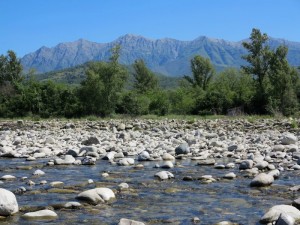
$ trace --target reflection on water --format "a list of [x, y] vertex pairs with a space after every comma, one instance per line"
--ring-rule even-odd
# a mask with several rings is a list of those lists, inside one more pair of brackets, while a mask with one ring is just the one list
[[[130, 189], [116, 194], [117, 200], [109, 204], [94, 206], [87, 205], [80, 209], [67, 209], [55, 210], [59, 217], [52, 221], [28, 221], [21, 218], [22, 213], [1, 221], [1, 224], [104, 224], [110, 225], [117, 224], [120, 218], [127, 218], [145, 222], [149, 224], [193, 224], [191, 220], [194, 216], [200, 218], [200, 224], [212, 224], [226, 220], [242, 224], [256, 224], [267, 209], [276, 204], [289, 204], [295, 196], [287, 190], [290, 186], [297, 185], [297, 178], [300, 172], [294, 171], [283, 172], [281, 176], [271, 187], [258, 189], [249, 187], [250, 178], [245, 178], [235, 169], [218, 170], [208, 166], [196, 166], [196, 162], [188, 160], [178, 161], [181, 165], [169, 170], [175, 175], [175, 179], [164, 181], [160, 181], [154, 178], [154, 174], [161, 169], [153, 168], [158, 162], [142, 162], [144, 169], [136, 169], [129, 167], [112, 166], [108, 161], [99, 160], [95, 166], [46, 166], [46, 160], [39, 160], [32, 162], [24, 162], [24, 159], [4, 159], [0, 158], [0, 176], [8, 174], [16, 176], [17, 180], [4, 182], [0, 187], [13, 191], [22, 186], [28, 190], [24, 195], [16, 195], [20, 207], [26, 212], [26, 207], [31, 208], [37, 206], [44, 207], [70, 201], [76, 201], [75, 196], [81, 191], [96, 187], [108, 187], [116, 190], [118, 184], [125, 182], [129, 184]], [[208, 184], [203, 184], [200, 180], [182, 181], [183, 177], [188, 176], [195, 178], [204, 175], [211, 175], [218, 181]], [[54, 190], [48, 185], [53, 181], [63, 181], [67, 190]], [[221, 177], [228, 172], [235, 172], [239, 178], [233, 180], [225, 180]], [[46, 174], [40, 177], [33, 177], [32, 173], [38, 168], [42, 169]], [[37, 184], [29, 187], [21, 178], [25, 176]], [[20, 165], [33, 166], [30, 168], [15, 169]], [[108, 172], [110, 176], [105, 178], [100, 175], [104, 172]], [[48, 184], [42, 185], [38, 184], [43, 180], [47, 180]], [[88, 184], [88, 179], [93, 179], [95, 184]]]

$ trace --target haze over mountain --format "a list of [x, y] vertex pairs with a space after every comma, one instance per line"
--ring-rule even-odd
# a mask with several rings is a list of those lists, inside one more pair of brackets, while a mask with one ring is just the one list
[[[39, 72], [45, 72], [69, 68], [90, 61], [105, 61], [109, 59], [111, 48], [117, 44], [121, 44], [120, 64], [130, 65], [137, 59], [143, 59], [149, 68], [155, 72], [161, 73], [166, 75], [175, 76], [181, 76], [185, 74], [190, 74], [190, 59], [197, 54], [210, 58], [210, 59], [217, 69], [223, 69], [227, 67], [238, 67], [246, 62], [240, 57], [248, 52], [242, 46], [242, 41], [238, 42], [232, 42], [219, 39], [214, 39], [203, 36], [191, 41], [181, 41], [169, 38], [155, 40], [135, 35], [127, 34], [109, 43], [96, 43], [81, 39], [73, 42], [61, 43], [52, 48], [43, 47], [32, 53], [25, 55], [21, 60], [23, 66], [25, 70], [34, 68]], [[291, 65], [300, 66], [300, 43], [287, 41], [282, 39], [272, 39], [268, 40], [271, 47], [276, 47], [281, 44], [285, 45], [289, 48], [288, 59]]]

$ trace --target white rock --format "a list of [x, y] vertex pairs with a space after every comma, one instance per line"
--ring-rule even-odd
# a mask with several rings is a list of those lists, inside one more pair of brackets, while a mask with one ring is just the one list
[[277, 169], [273, 169], [275, 170], [271, 170], [268, 174], [274, 177], [274, 179], [277, 179], [280, 175], [280, 171]]
[[296, 136], [294, 134], [290, 133], [287, 133], [283, 134], [283, 135], [281, 139], [281, 143], [284, 145], [288, 145], [295, 144], [298, 140]]
[[1, 188], [0, 189], [0, 216], [9, 216], [13, 214], [18, 212], [19, 210], [18, 204], [15, 196], [11, 191]]
[[266, 161], [260, 161], [254, 166], [256, 167], [260, 170], [264, 169], [269, 166], [267, 165], [270, 164]]
[[276, 222], [276, 225], [294, 225], [295, 223], [295, 219], [292, 217], [286, 214], [282, 213]]
[[44, 175], [46, 173], [44, 172], [43, 171], [38, 169], [39, 170], [36, 170], [33, 174], [33, 175], [38, 176]]
[[270, 209], [268, 211], [260, 220], [261, 223], [269, 223], [278, 220], [279, 217], [282, 213], [291, 217], [295, 220], [299, 220], [300, 218], [300, 211], [296, 208], [292, 206], [288, 205], [278, 205], [274, 206]]
[[124, 190], [124, 189], [128, 189], [129, 187], [130, 186], [126, 183], [122, 183], [118, 185], [119, 189]]
[[167, 161], [162, 164], [164, 165], [161, 165], [161, 168], [166, 168], [167, 169], [175, 167], [174, 166], [172, 162], [171, 161]]
[[150, 156], [148, 152], [146, 151], [141, 152], [138, 156], [138, 161], [146, 161], [150, 159]]
[[81, 204], [78, 202], [68, 202], [64, 204], [64, 208], [72, 208], [72, 209], [81, 207]]
[[96, 189], [91, 189], [80, 193], [78, 194], [77, 199], [81, 200], [86, 201], [92, 204], [97, 204], [100, 202], [102, 202], [103, 203], [115, 198], [115, 194], [114, 193], [111, 189], [107, 188], [94, 188]]
[[223, 176], [223, 178], [228, 179], [232, 179], [236, 178], [236, 175], [232, 172], [228, 173]]
[[271, 185], [274, 181], [274, 177], [272, 175], [264, 173], [261, 173], [259, 174], [251, 181], [250, 186], [253, 187], [258, 187]]
[[12, 180], [16, 179], [16, 177], [12, 175], [3, 175], [0, 179], [1, 180]]
[[171, 173], [167, 171], [161, 171], [157, 173], [153, 176], [158, 177], [162, 180], [164, 180], [174, 178], [174, 175]]
[[118, 225], [145, 225], [145, 223], [141, 222], [128, 219], [123, 218], [119, 221]]
[[175, 160], [175, 157], [173, 156], [169, 153], [164, 153], [162, 157], [163, 160], [169, 160], [171, 161]]
[[134, 159], [132, 158], [123, 158], [124, 159], [121, 159], [118, 161], [118, 165], [123, 166], [129, 166], [134, 164]]
[[27, 219], [46, 219], [55, 218], [59, 216], [53, 211], [49, 210], [40, 210], [38, 211], [26, 213], [21, 217], [23, 217]]

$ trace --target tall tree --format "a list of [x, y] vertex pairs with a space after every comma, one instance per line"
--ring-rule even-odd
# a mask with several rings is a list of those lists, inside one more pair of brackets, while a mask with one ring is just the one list
[[14, 51], [9, 50], [6, 56], [2, 55], [0, 57], [0, 84], [2, 84], [5, 82], [16, 83], [21, 81], [22, 79], [21, 73], [22, 71], [22, 66], [19, 59], [18, 59]]
[[244, 72], [253, 76], [256, 84], [256, 91], [255, 95], [254, 108], [257, 112], [262, 113], [266, 113], [268, 103], [270, 84], [268, 75], [270, 67], [270, 61], [272, 56], [272, 52], [267, 44], [268, 38], [267, 34], [262, 34], [259, 29], [254, 28], [251, 33], [249, 42], [243, 42], [242, 44], [245, 49], [250, 53], [241, 57], [248, 62], [248, 65], [241, 67]]
[[287, 58], [288, 48], [285, 46], [279, 46], [273, 53], [270, 62], [270, 72], [269, 74], [271, 86], [271, 99], [270, 106], [274, 110], [279, 111], [286, 115], [292, 114], [296, 109], [297, 111], [298, 104], [296, 96], [296, 86], [299, 80], [296, 70], [289, 65]]
[[102, 116], [106, 116], [114, 113], [120, 94], [123, 88], [127, 78], [127, 70], [123, 69], [125, 68], [119, 64], [118, 61], [120, 54], [120, 46], [118, 45], [112, 49], [112, 55], [109, 62], [95, 62], [91, 64], [87, 70], [86, 74], [87, 76], [86, 80], [82, 82], [80, 93], [88, 114], [101, 114]]
[[134, 65], [133, 63], [134, 72], [133, 74], [134, 78], [134, 82], [133, 87], [140, 93], [146, 93], [147, 91], [154, 90], [157, 88], [158, 88], [158, 80], [157, 78], [152, 71], [147, 68], [143, 60], [141, 59], [139, 60], [135, 60]]
[[208, 86], [208, 85], [212, 78], [215, 72], [214, 68], [209, 59], [203, 57], [199, 55], [196, 55], [191, 61], [191, 68], [193, 77], [185, 76], [184, 77], [185, 79], [195, 87], [199, 87], [204, 90], [206, 90]]
[[243, 42], [243, 46], [247, 49], [249, 53], [243, 57], [249, 64], [241, 67], [245, 72], [253, 76], [256, 86], [256, 91], [254, 103], [254, 108], [258, 110], [259, 113], [277, 113], [290, 114], [297, 106], [295, 86], [298, 78], [296, 71], [289, 66], [287, 59], [288, 48], [285, 46], [280, 46], [274, 50], [269, 47], [267, 42], [268, 38], [267, 34], [262, 34], [259, 29], [253, 29], [250, 38], [250, 42]]

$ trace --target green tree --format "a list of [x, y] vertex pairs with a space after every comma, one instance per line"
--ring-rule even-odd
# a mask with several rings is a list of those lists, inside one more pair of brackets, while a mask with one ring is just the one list
[[288, 48], [285, 46], [279, 46], [273, 53], [270, 62], [270, 70], [269, 74], [271, 86], [271, 91], [270, 99], [268, 107], [269, 107], [269, 111], [277, 111], [281, 112], [285, 115], [289, 115], [295, 112], [298, 108], [298, 104], [296, 94], [296, 86], [299, 81], [299, 78], [296, 69], [291, 67], [288, 62], [287, 59]]
[[199, 87], [204, 90], [206, 90], [208, 87], [209, 83], [211, 80], [215, 72], [214, 68], [209, 59], [203, 57], [199, 55], [196, 55], [191, 61], [191, 65], [192, 75], [193, 77], [188, 76], [184, 76], [185, 79], [191, 84], [195, 87]]
[[260, 113], [267, 113], [267, 107], [269, 99], [270, 84], [269, 77], [270, 65], [270, 61], [272, 57], [272, 52], [267, 44], [268, 38], [267, 34], [262, 34], [259, 29], [254, 28], [251, 33], [249, 42], [243, 42], [242, 44], [245, 49], [250, 53], [241, 57], [249, 63], [246, 65], [241, 67], [244, 72], [253, 76], [254, 80], [255, 80], [256, 90], [254, 102], [253, 109]]
[[112, 49], [112, 55], [109, 62], [95, 62], [90, 64], [87, 70], [86, 74], [87, 78], [82, 82], [81, 87], [80, 94], [82, 102], [85, 107], [86, 114], [93, 114], [105, 116], [109, 115], [115, 112], [116, 107], [118, 102], [120, 98], [120, 94], [122, 91], [127, 78], [127, 70], [117, 62], [120, 54], [120, 46], [118, 45]]
[[133, 71], [134, 82], [133, 86], [138, 92], [143, 94], [144, 93], [154, 90], [158, 88], [158, 80], [154, 73], [147, 68], [143, 60], [141, 59], [139, 60], [135, 60], [134, 65], [133, 63], [134, 73]]
[[18, 60], [16, 55], [14, 51], [9, 50], [6, 56], [2, 55], [0, 57], [0, 84], [2, 84], [6, 82], [9, 82], [13, 84], [20, 82], [22, 79], [21, 72], [22, 74], [22, 66], [20, 62], [20, 60]]

